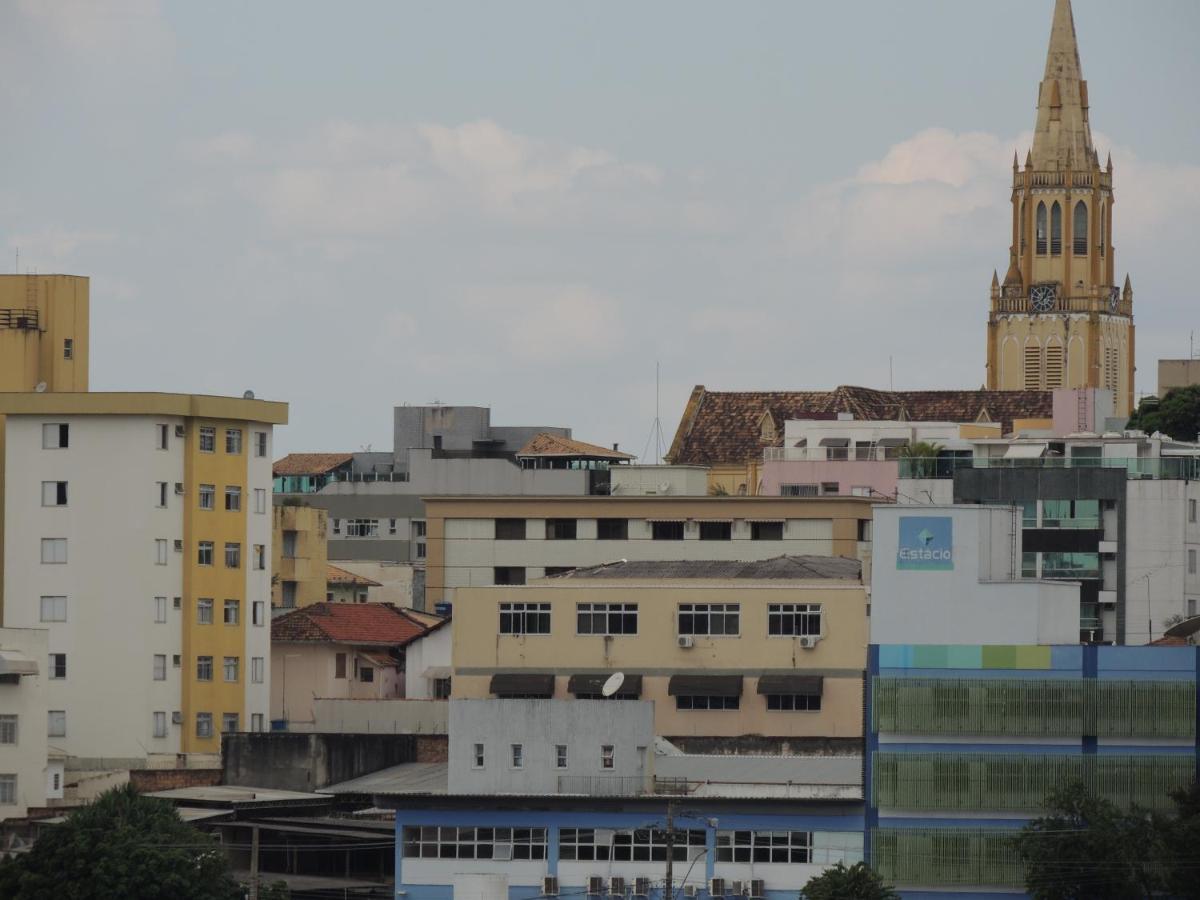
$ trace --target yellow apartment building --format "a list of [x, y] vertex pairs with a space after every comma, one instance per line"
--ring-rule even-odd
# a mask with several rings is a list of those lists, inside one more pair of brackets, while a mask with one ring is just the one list
[[17, 391], [33, 391], [42, 383], [47, 391], [83, 392], [88, 390], [89, 344], [89, 281], [87, 277], [64, 275], [0, 275], [0, 392]]
[[299, 504], [284, 503], [273, 508], [272, 606], [278, 608], [297, 608], [327, 600], [327, 538], [328, 516], [326, 510]]
[[616, 672], [624, 676], [615, 696], [655, 701], [656, 733], [671, 738], [756, 736], [780, 739], [859, 739], [862, 733], [862, 673], [866, 663], [867, 605], [860, 564], [854, 559], [788, 556], [759, 561], [618, 562], [540, 579], [526, 585], [457, 589], [453, 621], [453, 698], [521, 697], [600, 699], [605, 682]]

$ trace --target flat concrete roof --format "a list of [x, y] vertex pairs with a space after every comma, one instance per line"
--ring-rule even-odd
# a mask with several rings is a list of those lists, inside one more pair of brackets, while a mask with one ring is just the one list
[[157, 415], [237, 420], [282, 425], [288, 422], [288, 405], [284, 402], [221, 396], [150, 392], [0, 392], [0, 415]]

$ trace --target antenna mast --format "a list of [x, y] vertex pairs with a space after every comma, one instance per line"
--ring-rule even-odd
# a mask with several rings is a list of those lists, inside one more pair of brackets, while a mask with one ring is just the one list
[[654, 465], [660, 465], [666, 448], [661, 425], [660, 412], [660, 363], [656, 361], [655, 390], [655, 416], [640, 459], [646, 459], [652, 442], [654, 445]]

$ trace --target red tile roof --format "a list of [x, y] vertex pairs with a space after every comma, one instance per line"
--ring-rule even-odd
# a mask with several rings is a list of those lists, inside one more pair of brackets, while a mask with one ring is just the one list
[[352, 461], [354, 455], [350, 453], [292, 453], [275, 462], [273, 466], [273, 476], [298, 475], [317, 475], [326, 473]]
[[[887, 420], [934, 421], [968, 423], [977, 421], [1000, 422], [1005, 433], [1012, 431], [1014, 418], [1052, 418], [1052, 391], [989, 391], [985, 390], [885, 391], [843, 385], [831, 391], [774, 391], [712, 392], [696, 385], [686, 407], [667, 458], [671, 463], [699, 465], [742, 464], [760, 457], [765, 446], [782, 446], [784, 421], [795, 419], [835, 420], [841, 412], [851, 413], [856, 420]], [[763, 437], [763, 414], [771, 415], [773, 437]]]
[[619, 460], [627, 460], [635, 458], [632, 454], [548, 433], [539, 433], [529, 440], [525, 446], [517, 453], [517, 457], [542, 457], [546, 456], [585, 457]]
[[327, 563], [327, 584], [340, 585], [374, 586], [379, 587], [380, 583], [333, 565]]
[[402, 646], [421, 636], [431, 628], [391, 604], [376, 603], [342, 604], [324, 602], [296, 609], [272, 620], [272, 640], [288, 642], [328, 642], [349, 644]]

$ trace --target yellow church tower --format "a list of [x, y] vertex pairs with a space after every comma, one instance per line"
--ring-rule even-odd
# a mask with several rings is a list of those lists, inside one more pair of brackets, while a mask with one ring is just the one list
[[1127, 274], [1122, 288], [1114, 278], [1112, 158], [1102, 167], [1091, 138], [1087, 84], [1082, 75], [1070, 0], [1056, 0], [1044, 77], [1039, 86], [1037, 121], [1032, 145], [1021, 168], [1014, 153], [1012, 195], [1012, 240], [1009, 269], [1002, 282], [994, 272], [988, 325], [987, 388], [1005, 390], [1099, 387], [1114, 390], [1117, 415], [1128, 415], [1133, 409], [1134, 367], [1133, 291]]

